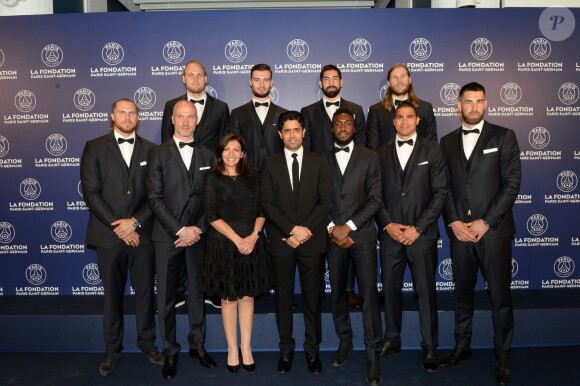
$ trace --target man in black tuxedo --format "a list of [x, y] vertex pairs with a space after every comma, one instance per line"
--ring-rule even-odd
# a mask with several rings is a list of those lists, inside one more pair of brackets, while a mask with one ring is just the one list
[[261, 180], [262, 208], [268, 220], [267, 231], [269, 242], [268, 250], [272, 257], [276, 308], [276, 318], [280, 339], [281, 356], [278, 362], [278, 372], [285, 373], [290, 371], [295, 347], [295, 341], [292, 335], [293, 325], [293, 308], [295, 271], [298, 264], [304, 312], [305, 334], [304, 347], [308, 368], [313, 373], [321, 372], [321, 363], [318, 355], [321, 338], [321, 316], [320, 293], [322, 286], [323, 257], [328, 249], [328, 237], [326, 227], [326, 221], [331, 205], [329, 172], [326, 158], [321, 154], [309, 152], [303, 148], [302, 143], [306, 130], [303, 117], [296, 111], [288, 111], [281, 114], [278, 123], [279, 134], [285, 146], [282, 153], [276, 154], [267, 159], [262, 170]]
[[127, 276], [130, 271], [132, 286], [135, 290], [137, 335], [137, 345], [152, 363], [162, 365], [164, 358], [155, 345], [154, 292], [154, 260], [153, 247], [150, 239], [152, 219], [146, 196], [145, 178], [147, 151], [155, 145], [136, 134], [139, 120], [138, 108], [134, 102], [128, 99], [120, 99], [113, 103], [111, 117], [111, 132], [86, 143], [81, 160], [81, 180], [84, 198], [90, 211], [86, 242], [89, 246], [96, 249], [98, 266], [104, 289], [103, 330], [107, 354], [99, 369], [101, 375], [106, 376], [113, 371], [123, 347], [124, 317], [123, 305]]
[[166, 358], [162, 373], [167, 380], [176, 376], [178, 355], [181, 347], [176, 339], [176, 316], [175, 305], [180, 272], [184, 264], [187, 273], [188, 287], [188, 308], [190, 328], [188, 337], [190, 356], [198, 359], [203, 366], [212, 368], [217, 365], [204, 348], [205, 332], [204, 298], [202, 281], [206, 223], [203, 206], [203, 197], [205, 178], [213, 165], [213, 152], [195, 143], [194, 134], [197, 118], [195, 105], [188, 101], [178, 101], [174, 107], [172, 120], [175, 128], [174, 137], [152, 149], [148, 156], [147, 187], [150, 207], [155, 217], [152, 234], [155, 250], [155, 258], [157, 274], [158, 314], [164, 352]]
[[484, 86], [474, 82], [465, 85], [460, 89], [458, 106], [463, 126], [443, 137], [441, 143], [447, 162], [449, 197], [443, 212], [451, 244], [451, 256], [453, 264], [455, 313], [455, 335], [456, 345], [452, 353], [441, 361], [441, 367], [450, 367], [471, 356], [472, 323], [474, 308], [474, 289], [479, 268], [487, 284], [491, 301], [494, 332], [494, 344], [496, 359], [495, 381], [504, 386], [512, 380], [509, 362], [514, 323], [510, 286], [512, 261], [511, 242], [516, 231], [512, 208], [520, 188], [521, 172], [520, 152], [516, 136], [512, 130], [488, 123], [483, 118], [487, 105]]
[[429, 372], [435, 372], [438, 368], [436, 349], [438, 345], [438, 322], [435, 275], [437, 267], [437, 243], [439, 238], [438, 219], [447, 198], [447, 183], [444, 157], [440, 147], [435, 140], [429, 140], [419, 135], [416, 130], [419, 120], [416, 107], [412, 103], [404, 101], [394, 111], [393, 124], [396, 130], [395, 138], [380, 146], [377, 150], [380, 159], [383, 193], [383, 205], [376, 216], [380, 232], [380, 250], [386, 325], [385, 340], [381, 354], [382, 357], [401, 351], [402, 299], [401, 289], [406, 267], [408, 263], [413, 275], [414, 288], [418, 301], [423, 353], [423, 368]]
[[335, 329], [340, 341], [339, 347], [332, 361], [332, 366], [338, 367], [346, 363], [348, 355], [352, 354], [352, 341], [353, 335], [346, 294], [349, 259], [355, 264], [362, 304], [364, 336], [366, 350], [367, 370], [366, 379], [369, 384], [376, 385], [381, 382], [381, 372], [379, 364], [379, 357], [382, 346], [382, 333], [379, 302], [377, 294], [377, 264], [376, 247], [377, 235], [375, 227], [374, 217], [381, 204], [381, 177], [377, 154], [361, 145], [354, 143], [355, 121], [353, 114], [347, 109], [341, 108], [335, 112], [332, 122], [332, 132], [335, 145], [327, 151], [326, 155], [330, 170], [332, 185], [332, 206], [327, 227], [332, 244], [327, 256], [332, 294], [332, 312]]
[[341, 72], [336, 66], [329, 64], [323, 67], [320, 73], [319, 87], [323, 94], [322, 99], [308, 106], [302, 108], [301, 113], [304, 117], [305, 127], [307, 128], [304, 140], [304, 145], [305, 149], [315, 152], [321, 152], [325, 151], [333, 145], [333, 140], [331, 127], [333, 113], [340, 108], [346, 108], [354, 115], [355, 119], [356, 129], [354, 141], [358, 144], [365, 145], [365, 119], [362, 107], [341, 97], [341, 90], [343, 86], [343, 82]]
[[208, 77], [204, 66], [198, 61], [193, 61], [187, 62], [182, 74], [182, 81], [186, 89], [186, 94], [180, 96], [166, 102], [162, 119], [161, 137], [162, 143], [172, 138], [174, 133], [174, 126], [172, 122], [172, 115], [174, 106], [178, 101], [185, 100], [190, 100], [196, 107], [198, 120], [198, 124], [195, 130], [194, 137], [196, 143], [214, 151], [218, 141], [226, 131], [229, 118], [230, 117], [228, 105], [222, 101], [206, 93], [206, 88], [208, 81]]
[[250, 102], [236, 108], [232, 112], [228, 125], [228, 131], [233, 131], [243, 136], [246, 146], [246, 152], [250, 165], [254, 168], [259, 170], [267, 157], [274, 154], [281, 153], [284, 147], [279, 135], [277, 126], [279, 115], [287, 110], [273, 103], [270, 99], [270, 92], [273, 84], [271, 67], [267, 64], [257, 64], [251, 68], [249, 84], [253, 94]]
[[406, 65], [398, 63], [391, 67], [387, 73], [387, 87], [384, 99], [369, 108], [366, 126], [366, 146], [371, 149], [375, 150], [379, 146], [394, 139], [396, 130], [393, 124], [394, 110], [402, 101], [408, 101], [416, 107], [419, 119], [419, 123], [416, 130], [419, 136], [432, 140], [437, 140], [437, 125], [433, 110], [432, 104], [426, 101], [418, 99], [413, 88], [411, 76], [409, 70]]

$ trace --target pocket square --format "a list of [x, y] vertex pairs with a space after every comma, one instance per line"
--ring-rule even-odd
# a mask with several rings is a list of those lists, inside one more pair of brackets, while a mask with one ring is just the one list
[[497, 152], [498, 150], [498, 148], [491, 148], [489, 149], [485, 149], [483, 150], [483, 154], [489, 154], [487, 153]]
[[202, 170], [207, 170], [211, 168], [210, 166], [204, 166], [206, 167], [201, 167], [199, 168], [200, 172]]
[[425, 165], [429, 164], [428, 163], [428, 161], [425, 161], [420, 163], [419, 162], [418, 166]]
[[140, 166], [143, 166], [147, 165], [147, 161], [142, 161], [141, 163], [140, 161]]

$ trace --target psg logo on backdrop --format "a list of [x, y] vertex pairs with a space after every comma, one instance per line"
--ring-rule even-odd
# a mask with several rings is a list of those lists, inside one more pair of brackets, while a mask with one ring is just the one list
[[77, 185], [77, 189], [78, 193], [81, 197], [83, 197], [82, 188], [82, 184], [80, 180]]
[[269, 96], [271, 100], [273, 103], [277, 104], [277, 103], [279, 99], [279, 93], [276, 87], [272, 86]]
[[440, 97], [443, 103], [450, 105], [455, 105], [458, 103], [459, 93], [461, 88], [458, 84], [454, 83], [447, 83], [441, 88], [440, 93]]
[[102, 281], [99, 274], [98, 265], [94, 263], [91, 263], [84, 266], [82, 273], [83, 278], [87, 284], [93, 285], [97, 285], [98, 284]]
[[225, 49], [225, 55], [227, 59], [231, 62], [236, 63], [242, 62], [246, 58], [247, 54], [247, 48], [244, 42], [240, 40], [232, 40], [226, 44]]
[[550, 134], [548, 130], [542, 127], [536, 127], [530, 131], [528, 138], [530, 145], [536, 149], [540, 149], [545, 148], [549, 144], [550, 140]]
[[488, 39], [484, 38], [476, 38], [471, 44], [471, 54], [475, 60], [486, 60], [491, 56], [493, 49], [492, 43]]
[[26, 90], [20, 90], [16, 95], [14, 100], [16, 108], [20, 111], [26, 113], [32, 111], [35, 107], [36, 103], [36, 99], [34, 94], [30, 91]]
[[288, 43], [287, 48], [287, 55], [289, 59], [295, 62], [302, 62], [308, 57], [309, 53], [309, 47], [305, 40], [299, 39], [293, 39]]
[[512, 270], [511, 276], [514, 277], [517, 275], [519, 267], [518, 263], [513, 257], [512, 260], [512, 264], [511, 262]]
[[363, 61], [369, 58], [371, 54], [372, 49], [371, 45], [367, 40], [362, 38], [354, 39], [350, 44], [349, 49], [349, 53], [352, 59], [359, 61]]
[[9, 144], [8, 140], [4, 136], [0, 135], [0, 158], [5, 156], [8, 154], [9, 150]]
[[135, 92], [134, 96], [134, 100], [138, 107], [145, 110], [149, 109], [155, 105], [156, 101], [156, 95], [153, 89], [146, 87], [141, 87]]
[[444, 279], [449, 281], [453, 280], [453, 274], [452, 261], [450, 258], [446, 258], [439, 264], [439, 268], [438, 269], [440, 276]]
[[20, 187], [20, 192], [23, 198], [27, 200], [33, 200], [37, 199], [40, 195], [41, 191], [41, 187], [38, 181], [32, 178], [26, 178], [21, 182]]
[[385, 83], [384, 87], [383, 85], [379, 91], [379, 100], [383, 100], [386, 94], [387, 86]]
[[70, 226], [67, 222], [63, 221], [58, 221], [53, 223], [51, 227], [51, 235], [53, 239], [57, 242], [62, 243], [67, 242], [71, 238], [72, 234], [72, 230]]
[[579, 98], [579, 90], [577, 85], [571, 82], [567, 82], [560, 86], [558, 93], [559, 98], [562, 103], [569, 105], [571, 105], [577, 102]]
[[63, 53], [61, 49], [58, 45], [53, 44], [49, 44], [43, 48], [41, 55], [42, 60], [45, 65], [51, 67], [56, 67], [62, 62], [63, 58]]
[[60, 134], [51, 134], [46, 140], [45, 145], [47, 150], [51, 155], [55, 156], [59, 156], [65, 153], [67, 149], [67, 141], [65, 137]]
[[166, 43], [163, 49], [163, 56], [165, 60], [169, 63], [174, 64], [180, 63], [184, 59], [185, 55], [185, 49], [183, 45], [178, 41], [171, 41]]
[[578, 177], [574, 172], [569, 170], [565, 170], [560, 173], [557, 178], [557, 186], [559, 190], [565, 193], [569, 193], [576, 189], [578, 182]]
[[569, 277], [573, 273], [575, 269], [575, 265], [574, 260], [567, 256], [562, 256], [555, 261], [554, 266], [554, 271], [556, 275], [562, 278]]
[[417, 38], [411, 42], [409, 49], [411, 55], [415, 60], [419, 61], [423, 61], [429, 58], [432, 52], [432, 48], [431, 44], [428, 39], [422, 38]]
[[111, 42], [104, 45], [102, 49], [102, 58], [104, 62], [110, 65], [116, 65], [122, 62], [124, 55], [124, 51], [121, 45], [115, 42]]
[[522, 91], [519, 85], [515, 83], [511, 82], [503, 85], [503, 86], [500, 92], [500, 96], [502, 100], [505, 104], [512, 105], [517, 104], [521, 99], [522, 95]]
[[95, 103], [95, 95], [90, 89], [86, 88], [81, 88], [75, 92], [73, 99], [74, 104], [76, 108], [82, 111], [86, 111], [90, 110], [94, 107]]
[[47, 274], [45, 269], [42, 265], [38, 264], [32, 264], [27, 267], [25, 274], [27, 279], [30, 284], [34, 285], [38, 285], [43, 284], [47, 277]]
[[216, 90], [212, 87], [210, 86], [206, 86], [205, 89], [206, 93], [211, 96], [215, 98], [217, 98], [217, 94]]
[[535, 214], [530, 216], [527, 222], [527, 229], [530, 234], [535, 236], [539, 236], [545, 233], [548, 228], [548, 222], [545, 216], [541, 214]]
[[13, 226], [10, 223], [6, 222], [0, 222], [0, 243], [4, 243], [4, 244], [12, 242], [15, 236], [15, 230]]
[[0, 68], [3, 65], [4, 61], [4, 54], [2, 50], [0, 48]]
[[547, 39], [543, 38], [535, 38], [531, 43], [529, 49], [530, 55], [536, 60], [543, 60], [547, 59], [550, 55], [551, 51], [551, 44]]

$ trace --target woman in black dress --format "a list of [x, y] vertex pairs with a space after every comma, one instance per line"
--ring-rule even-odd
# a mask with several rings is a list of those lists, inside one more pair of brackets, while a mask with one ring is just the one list
[[[246, 371], [254, 372], [255, 366], [251, 350], [251, 338], [254, 308], [254, 297], [270, 290], [270, 263], [267, 257], [264, 242], [260, 236], [265, 220], [260, 209], [258, 173], [250, 168], [244, 151], [245, 147], [243, 139], [238, 133], [227, 133], [220, 140], [215, 151], [215, 164], [213, 172], [207, 176], [204, 195], [206, 216], [211, 226], [208, 232], [205, 266], [205, 288], [207, 296], [218, 295], [221, 299], [221, 309], [225, 334], [228, 346], [227, 370], [234, 374], [239, 370], [240, 362]], [[238, 312], [240, 329], [240, 358], [238, 353], [237, 332]]]

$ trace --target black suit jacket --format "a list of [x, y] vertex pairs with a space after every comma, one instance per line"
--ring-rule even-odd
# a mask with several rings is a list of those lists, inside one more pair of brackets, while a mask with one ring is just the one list
[[326, 227], [328, 214], [331, 206], [330, 182], [328, 165], [324, 156], [304, 150], [300, 179], [300, 186], [298, 202], [294, 202], [290, 175], [283, 152], [270, 157], [265, 162], [261, 174], [261, 200], [262, 208], [268, 221], [267, 228], [269, 242], [268, 251], [276, 256], [289, 256], [295, 251], [281, 239], [288, 237], [295, 225], [306, 226], [313, 233], [313, 237], [296, 249], [301, 255], [313, 255], [325, 253], [329, 249], [329, 245]]
[[[382, 144], [386, 143], [395, 138], [396, 132], [393, 124], [394, 112], [386, 110], [383, 104], [377, 103], [369, 108], [366, 126], [366, 146], [371, 149], [375, 150]], [[437, 141], [437, 126], [431, 103], [421, 100], [420, 104], [417, 108], [417, 114], [420, 119], [417, 129], [418, 135], [428, 139]]]
[[[492, 227], [484, 237], [512, 237], [516, 232], [512, 208], [519, 192], [521, 179], [521, 172], [520, 151], [515, 133], [509, 129], [484, 122], [483, 130], [471, 155], [469, 171], [467, 169], [468, 162], [464, 154], [461, 128], [455, 130], [442, 138], [441, 143], [447, 163], [449, 194], [444, 213], [447, 226], [456, 220], [467, 222], [482, 218]], [[472, 218], [467, 217], [470, 209]]]
[[148, 205], [146, 193], [145, 179], [147, 164], [147, 154], [154, 144], [138, 136], [135, 141], [130, 166], [126, 165], [112, 130], [110, 133], [87, 142], [84, 149], [81, 160], [81, 178], [83, 195], [90, 212], [86, 241], [88, 245], [98, 247], [111, 247], [118, 246], [125, 243], [114, 233], [111, 223], [119, 219], [135, 217], [143, 226], [136, 229], [140, 237], [140, 244], [146, 244], [150, 243], [151, 223], [151, 212]]
[[376, 242], [377, 238], [374, 219], [375, 215], [382, 204], [381, 199], [382, 192], [380, 168], [377, 154], [361, 145], [355, 144], [353, 151], [343, 175], [341, 172], [334, 153], [331, 149], [326, 152], [327, 160], [330, 167], [332, 200], [332, 206], [327, 223], [333, 222], [337, 225], [342, 225], [350, 220], [357, 226], [357, 231], [352, 231], [349, 235], [355, 243], [362, 242]]
[[[196, 128], [195, 135], [195, 142], [207, 148], [214, 152], [219, 139], [226, 133], [227, 125], [230, 116], [229, 112], [229, 108], [227, 104], [207, 94], [207, 99], [205, 105], [203, 114], [199, 123]], [[162, 143], [172, 138], [174, 133], [174, 128], [172, 121], [173, 108], [178, 101], [187, 100], [186, 94], [166, 102], [162, 119], [161, 138]]]
[[[320, 100], [308, 106], [302, 108], [301, 112], [304, 117], [306, 130], [304, 141], [303, 145], [305, 149], [315, 152], [321, 152], [325, 151], [334, 144], [332, 133], [332, 123], [327, 113], [323, 103], [323, 99]], [[346, 108], [354, 114], [355, 118], [355, 125], [356, 129], [354, 141], [358, 144], [365, 146], [365, 117], [361, 106], [357, 104], [341, 98], [340, 103], [340, 108]]]
[[[392, 140], [377, 149], [381, 168], [383, 192], [383, 205], [377, 216], [377, 222], [381, 230], [391, 222], [416, 226], [422, 230], [424, 239], [434, 240], [439, 238], [439, 233], [437, 220], [448, 198], [445, 159], [440, 147], [436, 141], [429, 140], [417, 135], [417, 140], [406, 166], [404, 179], [396, 151], [396, 141]], [[393, 241], [387, 232], [381, 231], [381, 240]]]
[[195, 145], [189, 172], [182, 159], [178, 148], [174, 140], [170, 139], [162, 144], [151, 149], [148, 155], [147, 188], [149, 204], [155, 217], [152, 236], [153, 241], [173, 242], [177, 237], [176, 233], [184, 226], [196, 226], [205, 232], [207, 225], [204, 214], [203, 197], [206, 174], [211, 172], [214, 157], [211, 151], [199, 145]]
[[252, 100], [250, 102], [234, 109], [230, 117], [228, 125], [228, 131], [236, 132], [244, 138], [248, 160], [252, 167], [259, 170], [262, 166], [266, 158], [272, 155], [283, 151], [283, 144], [278, 132], [278, 119], [280, 115], [287, 110], [271, 102], [263, 125], [257, 114]]

